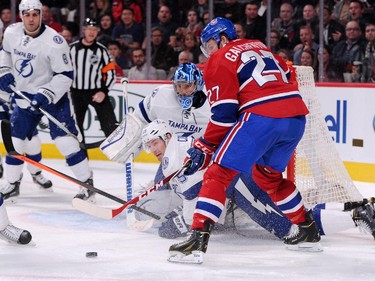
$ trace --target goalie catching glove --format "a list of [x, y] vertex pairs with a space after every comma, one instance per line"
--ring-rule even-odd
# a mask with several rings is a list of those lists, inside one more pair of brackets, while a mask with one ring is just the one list
[[217, 148], [217, 147], [204, 140], [202, 136], [200, 138], [194, 141], [193, 147], [187, 150], [187, 152], [189, 156], [185, 159], [184, 163], [186, 163], [190, 158], [191, 162], [191, 165], [187, 168], [186, 169], [184, 173], [186, 175], [191, 175], [195, 173], [200, 170], [202, 170], [208, 167], [208, 166], [211, 161], [212, 157], [215, 152]]

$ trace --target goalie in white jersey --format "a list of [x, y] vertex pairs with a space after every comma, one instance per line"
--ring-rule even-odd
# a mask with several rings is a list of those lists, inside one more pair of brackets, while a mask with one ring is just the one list
[[[9, 26], [4, 33], [3, 48], [0, 54], [0, 89], [9, 93], [13, 92], [9, 85], [14, 86], [31, 100], [31, 103], [16, 94], [16, 105], [10, 120], [13, 144], [17, 153], [24, 154], [26, 141], [32, 138], [34, 130], [42, 117], [41, 108], [46, 111], [70, 131], [70, 136], [53, 122], [49, 122], [50, 132], [51, 137], [71, 168], [76, 178], [87, 183], [92, 183], [92, 173], [84, 150], [80, 148], [78, 140], [75, 136], [79, 134], [74, 117], [74, 114], [69, 92], [73, 77], [73, 69], [69, 54], [69, 48], [64, 38], [55, 31], [42, 23], [42, 3], [38, 0], [22, 0], [19, 5], [19, 9], [22, 22]], [[15, 182], [20, 179], [23, 162], [13, 158], [10, 174]], [[85, 199], [92, 195], [84, 192], [82, 187], [79, 197]]]

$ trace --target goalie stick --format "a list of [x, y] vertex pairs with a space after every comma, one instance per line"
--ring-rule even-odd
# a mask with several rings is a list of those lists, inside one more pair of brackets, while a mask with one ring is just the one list
[[137, 207], [133, 204], [135, 204], [142, 199], [146, 197], [153, 192], [159, 189], [160, 187], [169, 182], [175, 177], [177, 176], [188, 167], [192, 164], [190, 160], [184, 164], [180, 169], [172, 173], [154, 185], [150, 188], [118, 208], [113, 209], [99, 206], [92, 204], [89, 202], [75, 197], [72, 201], [73, 206], [78, 210], [96, 217], [105, 219], [109, 220], [115, 217], [121, 213], [130, 206]]
[[[49, 172], [61, 178], [79, 185], [95, 192], [105, 197], [122, 204], [126, 204], [128, 202], [115, 196], [88, 184], [56, 170], [50, 167], [39, 162], [34, 161], [26, 156], [22, 155], [15, 151], [12, 141], [11, 136], [11, 129], [10, 124], [8, 120], [3, 120], [1, 123], [1, 132], [3, 140], [7, 153], [11, 156], [20, 160], [28, 163], [37, 167], [41, 169]], [[158, 220], [161, 218], [159, 216], [139, 207], [135, 206], [133, 208], [139, 212]]]

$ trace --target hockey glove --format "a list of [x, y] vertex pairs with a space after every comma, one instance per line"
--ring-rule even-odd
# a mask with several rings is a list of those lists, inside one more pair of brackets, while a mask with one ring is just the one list
[[197, 171], [205, 169], [209, 164], [215, 151], [216, 151], [216, 147], [206, 141], [202, 137], [194, 141], [193, 147], [189, 149], [188, 150], [187, 152], [189, 156], [185, 159], [185, 163], [190, 159], [192, 163], [191, 163], [190, 167], [186, 168], [185, 172], [183, 173], [186, 175], [191, 175], [197, 172]]
[[42, 114], [39, 108], [48, 104], [49, 104], [49, 100], [43, 94], [39, 93], [37, 93], [34, 97], [30, 104], [31, 105], [27, 107], [28, 111], [35, 115], [40, 115]]
[[0, 70], [0, 90], [4, 91], [10, 94], [14, 92], [10, 89], [9, 85], [11, 85], [15, 86], [15, 80], [13, 74], [7, 72], [3, 74], [2, 75]]

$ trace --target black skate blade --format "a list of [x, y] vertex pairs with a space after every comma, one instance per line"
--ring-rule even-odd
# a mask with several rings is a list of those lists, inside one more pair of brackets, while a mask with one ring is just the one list
[[169, 253], [170, 255], [168, 259], [169, 262], [178, 263], [197, 264], [202, 264], [203, 262], [203, 257], [204, 253], [201, 251], [194, 251], [189, 255], [184, 255], [183, 253], [174, 251], [170, 251]]
[[322, 252], [323, 250], [323, 248], [319, 242], [313, 242], [315, 243], [309, 242], [303, 242], [293, 245], [286, 245], [286, 248], [289, 250], [293, 251], [310, 252]]

